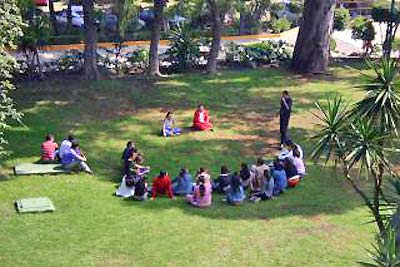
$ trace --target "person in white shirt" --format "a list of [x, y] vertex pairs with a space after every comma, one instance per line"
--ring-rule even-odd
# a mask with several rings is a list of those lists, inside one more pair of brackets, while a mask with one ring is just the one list
[[71, 148], [72, 144], [73, 139], [74, 141], [74, 136], [71, 134], [69, 134], [65, 140], [63, 140], [60, 146], [59, 151], [59, 155], [60, 159], [62, 159], [66, 151]]

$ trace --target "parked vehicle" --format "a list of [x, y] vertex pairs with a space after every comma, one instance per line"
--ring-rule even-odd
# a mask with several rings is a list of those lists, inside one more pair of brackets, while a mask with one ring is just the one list
[[35, 0], [35, 5], [38, 6], [47, 6], [48, 4], [48, 0]]
[[[84, 26], [84, 19], [83, 6], [79, 5], [80, 6], [71, 6], [72, 24], [74, 26], [81, 28]], [[67, 10], [65, 8], [63, 11], [59, 12], [56, 13], [56, 19], [58, 23], [65, 24], [68, 22]], [[100, 23], [97, 19], [95, 24], [99, 24]]]
[[[150, 27], [153, 22], [154, 18], [154, 12], [152, 8], [140, 8], [139, 15], [139, 19], [144, 22], [145, 22], [146, 26]], [[176, 14], [173, 17], [168, 19], [169, 25], [172, 27], [177, 26], [183, 23], [187, 20], [186, 18]]]

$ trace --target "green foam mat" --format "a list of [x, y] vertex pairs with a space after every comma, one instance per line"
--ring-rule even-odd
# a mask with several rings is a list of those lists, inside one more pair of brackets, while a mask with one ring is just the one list
[[55, 211], [55, 208], [52, 202], [49, 198], [45, 197], [41, 197], [39, 198], [30, 198], [22, 199], [18, 200], [15, 202], [17, 211], [20, 213], [26, 213], [45, 212], [50, 212]]
[[61, 164], [41, 164], [27, 163], [23, 163], [21, 164], [17, 164], [14, 169], [15, 174], [18, 175], [37, 175], [52, 174], [56, 174], [69, 173], [69, 171], [64, 169]]

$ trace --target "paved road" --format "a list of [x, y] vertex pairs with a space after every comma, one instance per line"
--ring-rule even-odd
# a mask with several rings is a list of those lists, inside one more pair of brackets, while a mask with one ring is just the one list
[[[333, 37], [337, 43], [336, 53], [334, 53], [334, 56], [346, 56], [351, 54], [355, 52], [358, 53], [362, 51], [362, 42], [351, 39], [351, 30], [347, 30], [342, 32], [334, 32]], [[298, 27], [281, 34], [280, 36], [268, 37], [265, 35], [260, 37], [250, 36], [245, 37], [234, 40], [233, 41], [238, 44], [245, 44], [263, 41], [266, 40], [276, 40], [274, 41], [282, 40], [294, 46], [295, 44], [298, 32]], [[66, 52], [63, 50], [55, 51], [40, 51], [40, 57], [43, 62], [50, 62], [55, 61]], [[129, 52], [135, 50], [139, 48], [144, 48], [149, 46], [146, 44], [140, 44], [142, 45], [131, 46], [124, 48], [123, 52]], [[160, 46], [160, 54], [166, 51], [168, 47], [168, 43]], [[106, 53], [105, 49], [99, 49], [99, 54], [105, 55]], [[222, 45], [228, 42], [233, 42], [230, 40], [223, 40]], [[17, 55], [17, 57], [21, 58], [21, 55]]]

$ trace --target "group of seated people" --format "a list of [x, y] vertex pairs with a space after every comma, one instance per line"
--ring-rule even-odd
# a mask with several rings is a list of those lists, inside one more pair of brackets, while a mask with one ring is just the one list
[[[208, 111], [203, 104], [199, 104], [194, 114], [193, 121], [192, 129], [200, 131], [204, 131], [213, 130], [213, 126], [210, 120], [209, 112]], [[180, 128], [176, 127], [176, 122], [172, 115], [174, 115], [172, 111], [168, 111], [166, 115], [164, 121], [163, 119], [163, 123], [161, 131], [162, 136], [166, 137], [177, 136], [181, 134], [182, 132]]]
[[158, 176], [154, 178], [151, 187], [146, 183], [146, 176], [149, 172], [150, 168], [143, 165], [143, 157], [132, 144], [134, 142], [128, 142], [127, 147], [124, 152], [122, 157], [124, 161], [124, 175], [121, 183], [116, 192], [116, 196], [129, 197], [142, 201], [146, 200], [149, 193], [152, 201], [161, 195], [165, 195], [172, 199], [176, 196], [184, 196], [187, 202], [196, 207], [209, 207], [212, 203], [212, 192], [216, 192], [224, 195], [224, 200], [231, 205], [239, 205], [243, 203], [246, 198], [253, 202], [270, 199], [284, 193], [287, 188], [294, 187], [304, 179], [306, 172], [303, 156], [303, 151], [299, 145], [292, 142], [288, 142], [288, 148], [282, 151], [278, 157], [269, 164], [261, 158], [257, 159], [256, 163], [250, 167], [246, 163], [242, 163], [240, 171], [231, 173], [226, 165], [221, 167], [221, 171], [217, 179], [212, 179], [207, 169], [201, 167], [193, 178], [187, 168], [181, 168], [176, 178], [172, 180], [166, 171], [161, 170]]
[[71, 134], [69, 135], [62, 141], [60, 147], [55, 141], [54, 135], [50, 134], [47, 134], [44, 141], [41, 146], [41, 156], [40, 163], [61, 163], [64, 169], [71, 171], [83, 171], [87, 173], [92, 174], [91, 170], [87, 163], [87, 159], [84, 153], [80, 148], [79, 141]]

